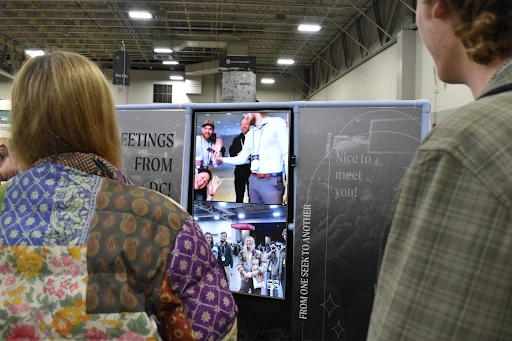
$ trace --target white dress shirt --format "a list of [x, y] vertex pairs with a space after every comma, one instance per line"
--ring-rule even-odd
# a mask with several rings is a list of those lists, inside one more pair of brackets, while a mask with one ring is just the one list
[[252, 127], [246, 135], [243, 147], [239, 155], [235, 157], [229, 157], [223, 158], [223, 162], [227, 164], [240, 165], [244, 164], [249, 156], [259, 155], [259, 167], [255, 168], [256, 162], [251, 162], [251, 172], [261, 174], [282, 173], [285, 168], [285, 162], [287, 162], [289, 143], [289, 135], [288, 128], [284, 120], [278, 117], [264, 117], [260, 128]]

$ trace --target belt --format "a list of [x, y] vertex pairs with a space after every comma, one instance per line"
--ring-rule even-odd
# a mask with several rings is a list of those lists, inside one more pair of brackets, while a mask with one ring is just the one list
[[264, 178], [277, 177], [281, 177], [282, 175], [282, 173], [270, 173], [266, 174], [258, 173], [253, 173], [251, 174], [257, 178]]

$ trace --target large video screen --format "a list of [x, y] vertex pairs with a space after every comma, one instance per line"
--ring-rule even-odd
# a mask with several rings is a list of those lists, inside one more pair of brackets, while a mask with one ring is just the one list
[[232, 292], [278, 298], [284, 298], [286, 266], [287, 185], [289, 142], [289, 111], [275, 112], [268, 112], [234, 112], [196, 113], [195, 118], [194, 166], [193, 171], [194, 217], [198, 222], [211, 246], [211, 250], [217, 258], [223, 269]]

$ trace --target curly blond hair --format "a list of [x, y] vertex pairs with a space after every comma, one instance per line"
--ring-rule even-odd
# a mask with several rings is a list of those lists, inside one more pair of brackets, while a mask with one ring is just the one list
[[[512, 0], [437, 0], [445, 3], [449, 8], [457, 13], [461, 20], [454, 26], [455, 34], [459, 37], [466, 48], [470, 57], [476, 62], [480, 64], [487, 64], [491, 62], [493, 58], [504, 58], [512, 56]], [[436, 1], [436, 0], [424, 0], [428, 5]]]

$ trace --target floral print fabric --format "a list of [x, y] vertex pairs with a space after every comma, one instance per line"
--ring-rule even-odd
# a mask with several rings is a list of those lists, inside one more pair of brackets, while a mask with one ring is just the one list
[[11, 247], [0, 247], [0, 335], [1, 340], [14, 340], [25, 339], [29, 340], [66, 339], [106, 340], [110, 338], [137, 340], [157, 339], [158, 335], [156, 324], [143, 313], [135, 314], [87, 314], [86, 309], [87, 268], [86, 261], [86, 247], [68, 247], [56, 246], [50, 247], [15, 246]]
[[84, 340], [236, 340], [236, 306], [225, 280], [220, 274], [220, 268], [210, 252], [203, 252], [206, 243], [199, 227], [182, 207], [159, 193], [129, 185], [127, 179], [114, 167], [98, 157], [90, 158], [90, 154], [65, 154], [35, 165], [8, 184], [0, 215], [0, 339], [15, 340], [79, 339]]

